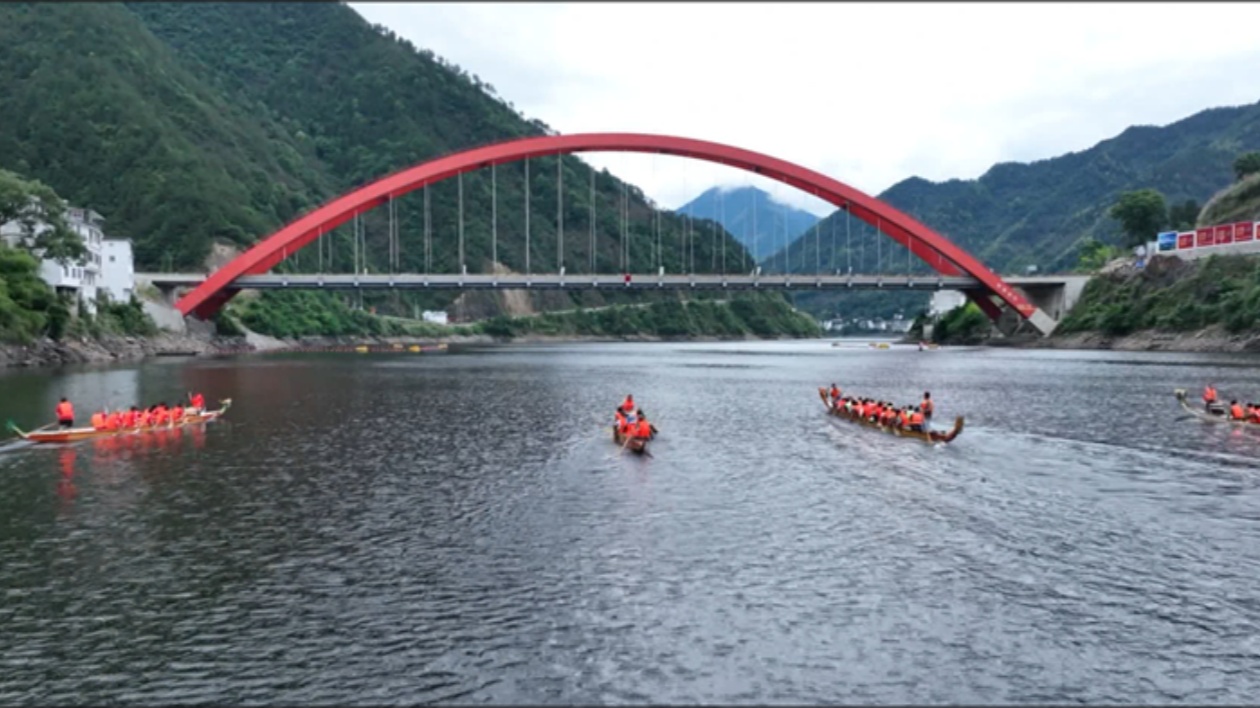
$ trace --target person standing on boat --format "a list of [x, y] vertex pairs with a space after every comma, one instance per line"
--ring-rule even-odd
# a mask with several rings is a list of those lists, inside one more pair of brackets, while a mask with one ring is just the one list
[[72, 404], [63, 396], [55, 409], [55, 415], [61, 428], [72, 428], [74, 425], [74, 412]]
[[932, 401], [930, 392], [926, 391], [923, 394], [924, 398], [920, 405], [922, 411], [925, 418], [929, 418], [932, 416], [934, 409], [934, 405]]
[[1213, 412], [1213, 407], [1217, 402], [1217, 392], [1213, 384], [1209, 383], [1205, 388], [1203, 395], [1203, 399], [1205, 403], [1205, 409], [1209, 412]]
[[626, 416], [632, 416], [636, 408], [632, 395], [628, 394], [627, 395], [620, 408]]
[[839, 403], [841, 396], [841, 391], [833, 381], [829, 392], [831, 403], [833, 408], [839, 405]]
[[203, 395], [199, 392], [190, 394], [190, 407], [199, 413], [205, 411], [205, 401]]

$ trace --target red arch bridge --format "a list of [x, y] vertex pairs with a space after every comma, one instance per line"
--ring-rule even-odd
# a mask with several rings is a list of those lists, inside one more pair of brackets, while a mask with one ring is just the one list
[[[771, 156], [723, 144], [687, 138], [648, 134], [598, 133], [533, 137], [503, 142], [444, 156], [387, 176], [334, 199], [284, 226], [211, 274], [136, 274], [162, 289], [192, 287], [175, 305], [182, 315], [209, 318], [241, 289], [396, 289], [400, 288], [507, 289], [629, 288], [634, 289], [909, 289], [962, 291], [996, 321], [1007, 311], [1042, 334], [1050, 334], [1082, 285], [1065, 276], [1002, 278], [936, 231], [891, 206], [823, 174]], [[333, 229], [378, 206], [391, 206], [391, 264], [397, 260], [392, 207], [395, 198], [435, 183], [501, 164], [527, 160], [525, 189], [528, 196], [528, 159], [581, 152], [627, 152], [673, 155], [727, 165], [785, 183], [837, 206], [902, 246], [936, 272], [932, 275], [778, 274], [763, 274], [758, 268], [742, 274], [665, 273], [660, 268], [638, 273], [566, 273], [562, 266], [553, 273], [468, 273], [464, 257], [461, 178], [459, 273], [363, 273], [340, 274], [272, 274], [270, 269]], [[558, 214], [558, 259], [563, 247], [563, 215]], [[525, 215], [526, 267], [529, 271], [528, 208]]]

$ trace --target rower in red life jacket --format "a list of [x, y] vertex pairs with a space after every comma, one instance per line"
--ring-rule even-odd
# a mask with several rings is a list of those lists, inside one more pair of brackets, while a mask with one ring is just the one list
[[659, 432], [656, 426], [647, 421], [646, 415], [644, 413], [641, 409], [637, 409], [636, 413], [639, 421], [641, 423], [647, 422], [648, 429], [650, 433], [650, 437], [654, 437]]
[[55, 415], [61, 428], [71, 428], [74, 424], [74, 410], [72, 404], [63, 396], [55, 408]]
[[1205, 403], [1205, 410], [1212, 412], [1212, 407], [1217, 401], [1217, 392], [1212, 384], [1208, 384], [1205, 388], [1203, 395], [1203, 399]]
[[1230, 417], [1234, 420], [1244, 420], [1245, 417], [1242, 406], [1235, 400], [1231, 400], [1230, 409]]
[[653, 426], [649, 423], [645, 417], [639, 417], [637, 422], [634, 427], [633, 432], [633, 436], [636, 438], [647, 440], [653, 436]]
[[123, 426], [129, 429], [137, 427], [139, 423], [139, 412], [137, 406], [132, 406], [124, 415]]
[[190, 406], [200, 412], [205, 410], [205, 400], [201, 393], [197, 392], [192, 394], [190, 397]]
[[636, 407], [632, 395], [628, 394], [620, 407], [620, 408], [624, 414], [628, 416], [632, 415]]
[[105, 416], [106, 430], [118, 430], [122, 428], [122, 424], [121, 413], [118, 411], [114, 411]]
[[104, 430], [106, 425], [106, 417], [104, 413], [100, 411], [93, 413], [90, 417], [90, 424], [93, 429], [98, 430]]
[[920, 405], [920, 408], [925, 418], [929, 418], [932, 416], [934, 409], [934, 405], [932, 401], [930, 392], [925, 391], [923, 400]]
[[185, 416], [185, 410], [181, 405], [177, 404], [171, 409], [171, 419], [174, 424], [181, 424]]
[[922, 432], [923, 430], [924, 417], [921, 411], [916, 406], [909, 417], [909, 428], [911, 431]]
[[833, 381], [829, 393], [833, 408], [838, 405], [841, 395], [841, 391]]

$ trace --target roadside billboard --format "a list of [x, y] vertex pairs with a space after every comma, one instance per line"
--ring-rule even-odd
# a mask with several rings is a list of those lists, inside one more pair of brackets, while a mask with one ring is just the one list
[[1195, 247], [1202, 247], [1213, 245], [1213, 237], [1214, 229], [1211, 227], [1204, 227], [1196, 230], [1196, 238]]
[[1216, 226], [1214, 230], [1213, 245], [1223, 245], [1233, 243], [1234, 229], [1234, 224], [1224, 224]]
[[1177, 250], [1178, 236], [1177, 232], [1162, 232], [1157, 235], [1157, 248], [1160, 252]]
[[1177, 249], [1190, 249], [1194, 247], [1195, 243], [1195, 232], [1180, 232], [1177, 237]]
[[1252, 241], [1255, 233], [1255, 223], [1251, 222], [1239, 222], [1234, 225], [1234, 239], [1235, 243]]

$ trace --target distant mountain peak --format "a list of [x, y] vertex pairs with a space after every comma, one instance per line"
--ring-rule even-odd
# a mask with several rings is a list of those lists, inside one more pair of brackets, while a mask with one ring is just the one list
[[677, 210], [677, 214], [717, 221], [737, 240], [747, 248], [758, 261], [782, 248], [785, 242], [790, 242], [818, 223], [819, 217], [776, 198], [772, 194], [754, 186], [732, 186], [720, 185], [709, 188]]

